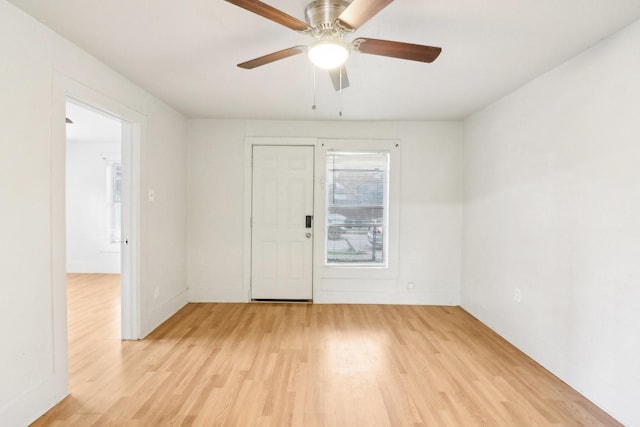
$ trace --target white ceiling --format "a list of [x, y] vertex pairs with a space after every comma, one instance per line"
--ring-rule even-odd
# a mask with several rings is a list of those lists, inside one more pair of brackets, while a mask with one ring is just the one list
[[[313, 69], [304, 54], [250, 70], [238, 69], [235, 64], [278, 50], [310, 42], [310, 38], [221, 0], [9, 0], [189, 117], [337, 120], [341, 102], [324, 71], [318, 74], [316, 96], [317, 109], [313, 112]], [[344, 120], [419, 120], [460, 119], [517, 88], [640, 18], [640, 0], [395, 0], [347, 40], [360, 36], [443, 47], [442, 55], [433, 63], [429, 64], [355, 53], [347, 64], [351, 86], [343, 92]], [[269, 4], [303, 21], [305, 0], [266, 0]]]

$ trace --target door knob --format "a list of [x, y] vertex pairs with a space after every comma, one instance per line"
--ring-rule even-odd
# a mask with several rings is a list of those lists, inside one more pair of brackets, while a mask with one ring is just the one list
[[311, 238], [311, 233], [306, 233], [306, 238]]

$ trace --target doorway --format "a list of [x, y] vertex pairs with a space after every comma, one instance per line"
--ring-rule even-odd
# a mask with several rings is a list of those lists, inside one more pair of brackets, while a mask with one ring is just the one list
[[132, 124], [108, 112], [75, 99], [66, 98], [66, 174], [67, 273], [86, 273], [118, 275], [120, 284], [120, 313], [114, 313], [120, 325], [119, 339], [139, 339], [137, 308], [137, 282], [134, 274], [137, 264], [137, 254], [132, 250], [131, 237], [135, 235], [136, 224], [134, 220], [133, 197], [135, 191], [132, 148], [139, 138]]
[[280, 146], [254, 145], [252, 149], [251, 275], [251, 300], [285, 300], [308, 301], [312, 298], [313, 226], [314, 150], [312, 146]]
[[121, 121], [92, 110], [68, 100], [66, 107], [67, 126], [66, 177], [67, 273], [96, 273], [121, 275], [121, 198], [122, 169], [121, 165], [122, 131]]

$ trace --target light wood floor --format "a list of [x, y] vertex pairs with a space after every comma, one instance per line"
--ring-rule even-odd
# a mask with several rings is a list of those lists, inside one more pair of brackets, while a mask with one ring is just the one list
[[136, 342], [119, 341], [119, 295], [118, 276], [74, 275], [69, 277], [70, 396], [34, 423], [35, 426], [79, 426], [102, 425], [125, 426], [286, 426], [534, 426], [557, 425], [611, 426], [620, 424], [459, 308], [426, 306], [228, 304], [189, 304], [144, 340]]

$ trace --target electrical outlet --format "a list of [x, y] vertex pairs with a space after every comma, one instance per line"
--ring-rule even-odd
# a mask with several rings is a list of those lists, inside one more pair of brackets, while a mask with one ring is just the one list
[[520, 303], [522, 300], [522, 292], [520, 288], [515, 288], [514, 291], [514, 300], [518, 303]]
[[408, 282], [407, 285], [407, 289], [411, 290], [414, 289], [415, 289], [415, 283], [413, 282]]

